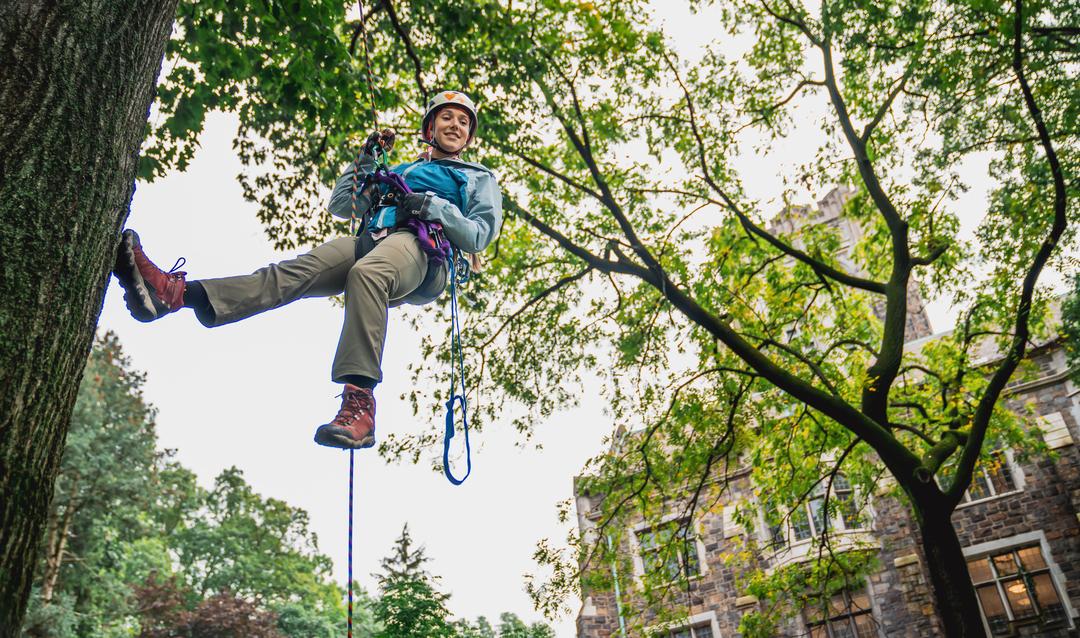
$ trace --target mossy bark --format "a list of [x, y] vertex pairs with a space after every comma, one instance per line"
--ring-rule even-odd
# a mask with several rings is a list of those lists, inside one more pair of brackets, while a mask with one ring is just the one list
[[23, 616], [76, 392], [95, 329], [120, 230], [128, 212], [133, 191], [139, 149], [177, 0], [107, 0], [60, 3], [14, 0], [0, 8], [0, 495], [0, 638], [17, 635]]

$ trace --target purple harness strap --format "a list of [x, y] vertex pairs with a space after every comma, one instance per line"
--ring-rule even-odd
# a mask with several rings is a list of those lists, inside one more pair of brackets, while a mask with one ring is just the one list
[[[427, 255], [431, 265], [439, 265], [446, 261], [451, 252], [452, 248], [443, 231], [441, 224], [422, 220], [411, 216], [404, 225], [416, 234], [422, 249]], [[364, 189], [371, 184], [379, 184], [387, 186], [391, 191], [403, 194], [409, 194], [413, 192], [401, 175], [391, 172], [383, 167], [379, 167], [365, 178]]]

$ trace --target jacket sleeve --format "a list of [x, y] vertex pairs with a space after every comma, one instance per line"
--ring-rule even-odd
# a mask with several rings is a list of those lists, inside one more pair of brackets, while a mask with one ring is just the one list
[[[358, 172], [358, 177], [361, 181], [374, 170], [374, 159], [365, 154], [361, 156], [359, 163], [355, 162], [349, 164], [338, 179], [332, 192], [328, 206], [329, 212], [334, 216], [345, 219], [351, 219], [352, 212], [353, 167], [357, 164]], [[367, 207], [367, 202], [358, 202], [362, 211]]]
[[501, 227], [502, 219], [502, 200], [501, 193], [496, 177], [485, 171], [478, 171], [470, 177], [466, 190], [466, 209], [463, 214], [454, 204], [443, 198], [430, 193], [418, 213], [421, 219], [438, 222], [442, 224], [447, 237], [454, 246], [467, 253], [478, 253], [483, 251], [496, 237]]

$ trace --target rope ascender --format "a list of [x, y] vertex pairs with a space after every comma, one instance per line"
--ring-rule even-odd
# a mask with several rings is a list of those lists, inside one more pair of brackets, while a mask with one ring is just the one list
[[[454, 485], [461, 485], [471, 473], [471, 449], [469, 441], [465, 377], [456, 287], [467, 282], [470, 274], [468, 259], [447, 240], [440, 224], [411, 218], [406, 223], [406, 227], [416, 234], [421, 247], [428, 256], [429, 268], [438, 267], [445, 261], [449, 272], [451, 319], [451, 371], [449, 399], [446, 403], [447, 412], [445, 423], [443, 454], [443, 468], [446, 478]], [[377, 209], [381, 205], [391, 205], [413, 191], [400, 175], [389, 171], [387, 151], [377, 142], [370, 150], [375, 160], [374, 171], [360, 180], [359, 168], [365, 149], [360, 150], [353, 165], [351, 203], [352, 207], [351, 232], [356, 236], [368, 231], [368, 211]], [[348, 592], [348, 638], [353, 638], [353, 543], [355, 450], [349, 449], [348, 510], [348, 560], [347, 564]], [[465, 474], [459, 480], [451, 471], [449, 457], [451, 440], [455, 435], [455, 408], [460, 405], [465, 442], [467, 468]], [[359, 16], [359, 38], [363, 41], [364, 57], [369, 93], [370, 107], [375, 129], [379, 129], [379, 120], [375, 100], [374, 82], [365, 30], [362, 1], [358, 0]], [[370, 191], [372, 199], [364, 213], [359, 210], [359, 196]], [[460, 381], [460, 394], [456, 389]]]

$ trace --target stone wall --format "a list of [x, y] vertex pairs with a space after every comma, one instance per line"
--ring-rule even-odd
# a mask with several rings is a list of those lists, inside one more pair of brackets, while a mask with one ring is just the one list
[[[1080, 608], [1080, 455], [1076, 442], [1080, 440], [1080, 394], [1066, 377], [1064, 357], [1060, 348], [1047, 346], [1031, 355], [1039, 370], [1039, 380], [1012, 385], [1010, 404], [1017, 409], [1032, 404], [1037, 414], [1051, 417], [1044, 423], [1054, 456], [1014, 460], [1012, 464], [1020, 490], [960, 506], [953, 518], [963, 547], [1005, 545], [1011, 539], [1044, 538], [1050, 559], [1059, 568], [1055, 576], [1074, 614], [1074, 628], [1080, 624], [1075, 615]], [[940, 635], [917, 529], [906, 506], [891, 498], [876, 498], [874, 504], [873, 532], [880, 545], [881, 571], [870, 576], [868, 584], [880, 635], [887, 638], [920, 638]], [[679, 609], [691, 616], [709, 614], [714, 636], [735, 637], [740, 619], [756, 603], [736, 588], [736, 572], [724, 562], [724, 555], [736, 549], [737, 536], [746, 532], [733, 528], [721, 511], [704, 514], [696, 521], [704, 567], [703, 574], [691, 583], [688, 601], [684, 595]], [[614, 596], [598, 592], [589, 594], [578, 617], [579, 638], [605, 638], [619, 635]], [[1039, 632], [1035, 629], [1022, 629], [1019, 635], [1079, 636], [1077, 629]], [[589, 499], [578, 494], [579, 518], [583, 531], [588, 525]], [[745, 476], [732, 483], [732, 500], [749, 491], [749, 481]], [[798, 618], [782, 630], [784, 636], [804, 635], [805, 628]], [[649, 626], [656, 616], [645, 616], [644, 625]], [[627, 544], [619, 550], [629, 553], [635, 549]]]

